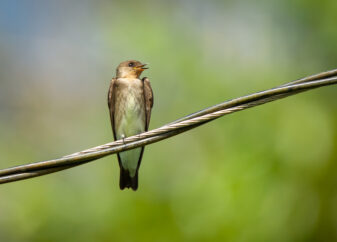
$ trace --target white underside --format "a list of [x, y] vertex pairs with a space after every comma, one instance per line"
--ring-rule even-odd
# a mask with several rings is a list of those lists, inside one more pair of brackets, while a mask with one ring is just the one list
[[[145, 116], [145, 110], [141, 110], [134, 95], [130, 95], [127, 102], [124, 104], [126, 105], [125, 110], [125, 114], [121, 120], [116, 130], [117, 139], [121, 139], [138, 134], [144, 131], [145, 127], [144, 118], [140, 118]], [[141, 152], [141, 148], [137, 148], [119, 153], [121, 160], [122, 165], [124, 169], [129, 170], [130, 177], [134, 177], [136, 172], [139, 159]]]

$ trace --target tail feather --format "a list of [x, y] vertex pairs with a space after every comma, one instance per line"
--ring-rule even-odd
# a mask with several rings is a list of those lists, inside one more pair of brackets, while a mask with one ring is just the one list
[[124, 169], [121, 165], [120, 170], [120, 181], [119, 186], [120, 184], [120, 189], [122, 190], [125, 188], [131, 188], [135, 191], [137, 190], [138, 186], [138, 170], [136, 173], [134, 177], [131, 177], [128, 170]]

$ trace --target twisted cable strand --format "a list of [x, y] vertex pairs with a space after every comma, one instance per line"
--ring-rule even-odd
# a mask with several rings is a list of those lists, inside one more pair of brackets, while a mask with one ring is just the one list
[[[217, 105], [216, 109], [211, 112], [206, 112], [210, 109], [214, 109], [215, 106], [206, 109], [202, 113], [198, 111], [198, 115], [188, 115], [191, 118], [187, 119], [180, 119], [179, 121], [175, 121], [156, 129], [151, 130], [147, 132], [144, 132], [134, 136], [128, 137], [123, 140], [119, 140], [102, 145], [87, 149], [64, 157], [70, 157], [93, 152], [132, 142], [145, 138], [151, 137], [173, 129], [177, 129], [183, 127], [187, 125], [191, 125], [196, 122], [201, 122], [204, 120], [213, 119], [211, 118], [217, 115], [222, 116], [221, 113], [217, 113], [217, 110], [224, 111], [224, 108], [228, 106], [228, 107], [249, 101], [251, 102], [255, 95], [259, 95], [255, 98], [261, 98], [262, 94], [269, 95], [270, 90], [262, 92], [253, 94], [243, 97], [235, 99], [225, 102], [220, 106]], [[307, 84], [312, 84], [322, 84], [328, 81], [334, 81], [336, 78], [332, 78], [328, 79], [324, 79], [319, 82], [311, 82]], [[284, 87], [288, 87], [292, 86], [288, 84], [280, 86], [278, 89], [272, 89], [280, 92], [289, 91]], [[272, 96], [272, 100], [279, 99], [275, 93], [273, 98]], [[305, 86], [297, 86], [303, 89], [311, 85]], [[194, 116], [197, 117], [204, 117], [200, 119], [194, 119]], [[295, 88], [296, 88], [295, 84], [291, 84]], [[310, 89], [315, 88], [313, 85]], [[210, 116], [205, 115], [210, 113]]]
[[[98, 159], [111, 154], [153, 143], [171, 137], [201, 125], [218, 118], [224, 115], [259, 105], [315, 88], [328, 85], [332, 85], [337, 83], [337, 77], [332, 77], [337, 74], [337, 69], [291, 82], [276, 88], [261, 92], [256, 93], [222, 103], [200, 111], [153, 130], [120, 140], [102, 145], [69, 155], [59, 159], [39, 162], [29, 164], [0, 170], [0, 183], [5, 183], [30, 178], [47, 174], [70, 168], [79, 165]], [[324, 79], [319, 78], [329, 77]]]

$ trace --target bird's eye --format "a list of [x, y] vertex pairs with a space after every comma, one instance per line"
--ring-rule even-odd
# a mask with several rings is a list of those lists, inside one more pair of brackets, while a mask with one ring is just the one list
[[133, 67], [134, 65], [134, 63], [132, 62], [128, 64], [129, 67]]

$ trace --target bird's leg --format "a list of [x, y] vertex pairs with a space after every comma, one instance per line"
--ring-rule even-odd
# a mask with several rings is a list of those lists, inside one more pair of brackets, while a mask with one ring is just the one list
[[124, 139], [125, 141], [125, 135], [123, 133], [121, 136], [121, 137], [124, 145], [125, 143]]

